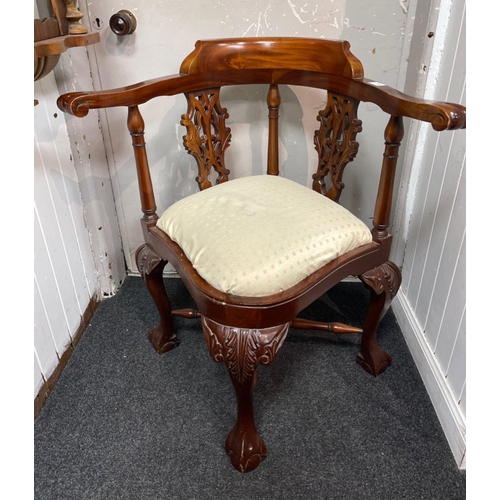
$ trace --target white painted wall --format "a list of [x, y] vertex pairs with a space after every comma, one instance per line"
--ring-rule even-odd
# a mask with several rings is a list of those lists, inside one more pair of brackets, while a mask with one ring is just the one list
[[[102, 134], [97, 113], [92, 113], [86, 120], [74, 121], [57, 108], [56, 101], [61, 93], [93, 86], [86, 48], [75, 48], [62, 55], [56, 70], [34, 84], [34, 97], [39, 103], [34, 109], [34, 346], [34, 392], [35, 398], [46, 380], [51, 376], [80, 326], [84, 314], [92, 299], [99, 301], [104, 297], [114, 294], [125, 277], [125, 265]], [[47, 17], [48, 11], [42, 0], [39, 11], [36, 0], [34, 4], [34, 18]]]
[[34, 392], [35, 398], [44, 382], [53, 372], [81, 322], [81, 318], [91, 299], [99, 296], [99, 289], [89, 236], [85, 221], [85, 211], [70, 149], [65, 121], [55, 102], [59, 94], [53, 74], [35, 83], [34, 97], [40, 102], [34, 109]]
[[[414, 357], [458, 464], [465, 469], [466, 365], [466, 348], [465, 225], [465, 130], [437, 134], [429, 126], [413, 123], [410, 129], [411, 145], [407, 152], [403, 177], [406, 181], [397, 208], [395, 258], [402, 261], [403, 282], [393, 307], [407, 342]], [[413, 40], [415, 44], [422, 44], [421, 51], [419, 93], [421, 97], [465, 104], [465, 0], [431, 1], [426, 33], [435, 32], [434, 37]]]
[[[102, 112], [92, 109], [85, 118], [76, 118], [64, 113], [71, 152], [83, 202], [85, 207], [87, 224], [92, 243], [94, 262], [102, 297], [114, 296], [126, 275], [126, 269], [123, 248], [116, 210], [115, 199], [107, 152], [105, 148], [103, 125], [101, 121]], [[53, 72], [59, 94], [84, 90], [93, 89], [95, 77], [89, 64], [88, 50], [93, 50], [91, 45], [88, 49], [81, 47], [73, 48], [60, 55], [60, 60]]]

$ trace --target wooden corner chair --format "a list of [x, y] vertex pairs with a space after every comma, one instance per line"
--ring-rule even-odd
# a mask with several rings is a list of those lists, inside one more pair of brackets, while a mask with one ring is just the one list
[[[465, 108], [459, 105], [413, 98], [382, 84], [364, 78], [362, 63], [351, 54], [349, 42], [298, 38], [239, 38], [200, 41], [182, 63], [178, 74], [108, 91], [80, 92], [62, 95], [57, 102], [61, 110], [83, 118], [90, 109], [128, 106], [128, 125], [135, 155], [143, 216], [141, 220], [145, 242], [136, 252], [137, 265], [158, 309], [161, 323], [148, 334], [152, 345], [161, 354], [180, 344], [173, 327], [172, 315], [201, 319], [202, 328], [211, 358], [225, 364], [237, 395], [237, 420], [224, 445], [234, 467], [243, 473], [255, 469], [266, 456], [266, 447], [255, 426], [252, 398], [258, 364], [271, 365], [290, 328], [323, 330], [335, 333], [355, 332], [362, 335], [357, 361], [370, 375], [379, 375], [391, 364], [391, 357], [377, 345], [376, 330], [401, 284], [400, 270], [389, 258], [392, 238], [388, 231], [398, 150], [403, 136], [403, 116], [429, 122], [438, 131], [465, 128]], [[197, 159], [199, 192], [175, 203], [160, 216], [157, 212], [144, 139], [144, 122], [138, 106], [154, 98], [185, 93], [188, 109], [181, 122], [187, 130], [183, 146]], [[268, 174], [231, 180], [223, 157], [232, 135], [225, 122], [228, 115], [219, 98], [220, 87], [244, 84], [268, 84], [267, 103], [269, 110]], [[313, 138], [319, 164], [310, 189], [280, 177], [278, 154], [279, 85], [307, 86], [326, 90], [326, 106], [318, 115], [319, 127]], [[385, 146], [372, 229], [339, 205], [344, 168], [357, 154], [356, 136], [362, 125], [356, 114], [359, 101], [374, 103], [390, 115], [384, 132]], [[359, 277], [371, 294], [363, 330], [338, 323], [324, 323], [296, 318], [299, 313], [338, 282], [351, 275]], [[174, 266], [196, 303], [198, 308], [172, 311], [164, 287], [163, 270], [168, 261]], [[212, 186], [209, 176], [213, 169], [217, 174], [216, 186]]]

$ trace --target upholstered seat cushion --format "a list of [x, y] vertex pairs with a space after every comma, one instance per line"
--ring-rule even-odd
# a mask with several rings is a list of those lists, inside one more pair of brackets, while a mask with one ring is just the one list
[[157, 226], [181, 247], [195, 269], [207, 282], [220, 291], [235, 295], [254, 297], [271, 295], [288, 289], [330, 261], [349, 251], [372, 241], [371, 233], [366, 225], [341, 206], [313, 190], [279, 176], [262, 175], [235, 179], [212, 187], [180, 200], [167, 209], [157, 222]]

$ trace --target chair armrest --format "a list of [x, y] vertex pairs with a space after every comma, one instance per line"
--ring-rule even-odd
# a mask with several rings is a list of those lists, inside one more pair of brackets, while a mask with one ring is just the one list
[[137, 106], [159, 96], [169, 96], [204, 89], [212, 89], [227, 85], [233, 85], [253, 83], [270, 83], [272, 79], [273, 69], [247, 70], [237, 70], [233, 70], [186, 74], [175, 74], [148, 80], [125, 87], [101, 91], [76, 92], [64, 94], [58, 98], [57, 103], [60, 110], [78, 117], [85, 117], [90, 109], [94, 109], [123, 106]]
[[87, 115], [90, 109], [96, 109], [112, 107], [125, 106], [129, 107], [141, 104], [157, 96], [166, 95], [173, 95], [191, 90], [191, 87], [196, 87], [195, 80], [198, 80], [189, 75], [176, 74], [149, 80], [128, 86], [109, 90], [100, 91], [74, 92], [61, 95], [57, 100], [57, 104], [60, 110], [78, 117], [83, 117]]
[[437, 131], [462, 129], [466, 129], [466, 109], [463, 105], [446, 102], [434, 101], [417, 98], [407, 95], [389, 86], [364, 78], [359, 81], [362, 87], [360, 98], [361, 100], [375, 103], [384, 111], [394, 116], [404, 116], [431, 123], [432, 127]]
[[252, 83], [279, 83], [323, 88], [351, 96], [362, 101], [375, 103], [384, 111], [394, 116], [404, 116], [431, 123], [436, 131], [461, 129], [466, 127], [466, 108], [458, 104], [420, 99], [405, 94], [389, 86], [365, 78], [353, 79], [329, 75], [323, 73], [274, 70], [276, 69], [240, 70], [231, 70], [189, 74], [177, 74], [150, 80], [113, 90], [68, 93], [60, 96], [57, 102], [59, 109], [78, 117], [85, 117], [90, 109], [124, 106], [136, 106], [158, 96], [164, 96], [229, 85]]

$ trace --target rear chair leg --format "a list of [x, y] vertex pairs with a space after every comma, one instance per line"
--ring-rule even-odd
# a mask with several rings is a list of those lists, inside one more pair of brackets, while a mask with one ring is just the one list
[[148, 337], [155, 350], [160, 354], [164, 353], [173, 349], [179, 345], [179, 340], [173, 330], [173, 323], [171, 315], [171, 307], [165, 289], [163, 279], [163, 270], [167, 262], [160, 258], [149, 245], [145, 244], [136, 251], [136, 262], [139, 270], [157, 307], [160, 317], [160, 324], [148, 333]]
[[212, 359], [217, 362], [224, 362], [229, 373], [236, 394], [237, 404], [237, 419], [225, 442], [225, 449], [230, 458], [234, 468], [243, 473], [252, 471], [267, 457], [266, 447], [255, 425], [253, 406], [253, 388], [256, 382], [257, 368], [258, 364], [268, 365], [272, 363], [288, 332], [289, 323], [270, 328], [258, 329], [247, 329], [235, 328], [218, 323], [202, 316], [202, 325], [205, 338]]
[[374, 376], [381, 374], [391, 363], [391, 356], [382, 349], [378, 344], [376, 338], [377, 329], [380, 322], [386, 313], [401, 284], [401, 274], [399, 269], [393, 262], [386, 262], [380, 266], [369, 271], [361, 275], [360, 278], [365, 286], [370, 290], [370, 302], [364, 325], [360, 351], [357, 356], [357, 362], [369, 373]]

